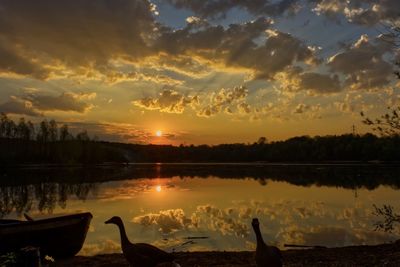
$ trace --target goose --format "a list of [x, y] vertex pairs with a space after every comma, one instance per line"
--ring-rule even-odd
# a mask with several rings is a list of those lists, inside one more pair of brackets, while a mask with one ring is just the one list
[[256, 254], [255, 258], [256, 260], [257, 267], [282, 267], [282, 258], [280, 250], [277, 247], [273, 246], [269, 246], [264, 242], [260, 229], [259, 225], [259, 221], [256, 217], [252, 221], [252, 226], [256, 236], [257, 241]]
[[144, 243], [131, 243], [127, 237], [124, 225], [122, 220], [119, 216], [115, 216], [105, 222], [105, 224], [114, 224], [118, 226], [120, 234], [121, 242], [121, 247], [124, 255], [126, 259], [132, 267], [154, 267], [162, 263], [170, 263], [170, 266], [179, 267], [181, 266], [174, 262], [174, 256], [152, 245]]

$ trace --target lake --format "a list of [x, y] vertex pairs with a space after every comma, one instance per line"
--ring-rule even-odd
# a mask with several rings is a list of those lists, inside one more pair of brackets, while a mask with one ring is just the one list
[[0, 217], [5, 218], [22, 218], [23, 211], [35, 218], [40, 218], [89, 210], [94, 217], [81, 255], [120, 252], [117, 226], [103, 224], [110, 217], [117, 215], [123, 218], [130, 241], [151, 243], [169, 251], [236, 250], [251, 250], [255, 248], [255, 238], [250, 224], [253, 217], [259, 217], [265, 241], [283, 248], [283, 244], [341, 246], [390, 242], [400, 238], [398, 234], [374, 231], [374, 223], [381, 218], [374, 215], [374, 205], [390, 204], [400, 212], [400, 167], [388, 165], [364, 165], [360, 164], [320, 165], [307, 164], [289, 165], [281, 164], [273, 165], [261, 164], [141, 164], [118, 166], [79, 167], [71, 168], [52, 166], [44, 168], [40, 166], [2, 170], [0, 184]]

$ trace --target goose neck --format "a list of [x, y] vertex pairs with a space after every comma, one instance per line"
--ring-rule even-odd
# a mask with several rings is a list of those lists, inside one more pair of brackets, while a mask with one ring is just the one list
[[123, 222], [119, 223], [117, 225], [119, 229], [121, 241], [121, 245], [124, 246], [126, 244], [130, 244], [130, 242], [127, 236]]
[[259, 225], [253, 225], [253, 228], [256, 236], [257, 242], [257, 244], [264, 244], [264, 242], [260, 229]]

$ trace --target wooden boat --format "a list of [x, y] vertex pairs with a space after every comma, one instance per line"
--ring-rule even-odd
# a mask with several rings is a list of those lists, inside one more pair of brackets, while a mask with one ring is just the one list
[[17, 251], [24, 247], [31, 246], [40, 248], [41, 255], [48, 255], [57, 258], [64, 258], [71, 257], [78, 253], [83, 246], [92, 216], [91, 212], [69, 215], [46, 219], [28, 221], [8, 220], [0, 220], [0, 254], [13, 251]]

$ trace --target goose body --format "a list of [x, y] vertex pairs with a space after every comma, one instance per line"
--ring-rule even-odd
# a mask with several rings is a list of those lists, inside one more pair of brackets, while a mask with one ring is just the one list
[[174, 256], [152, 245], [144, 243], [131, 243], [128, 238], [121, 218], [116, 216], [115, 216], [104, 223], [109, 224], [116, 224], [119, 229], [121, 240], [121, 247], [124, 255], [126, 259], [132, 267], [154, 267], [162, 263], [171, 263], [171, 266], [180, 266], [174, 262]]
[[259, 226], [259, 222], [257, 218], [254, 218], [252, 222], [252, 226], [256, 236], [257, 241], [256, 254], [255, 258], [256, 260], [257, 267], [282, 267], [282, 258], [280, 250], [277, 247], [273, 246], [269, 246], [264, 242]]

